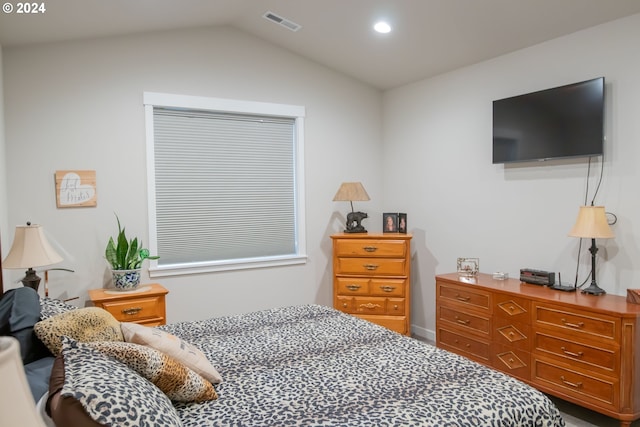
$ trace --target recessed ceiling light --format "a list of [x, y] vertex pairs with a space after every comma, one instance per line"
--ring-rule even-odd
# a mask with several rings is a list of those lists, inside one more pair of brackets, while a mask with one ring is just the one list
[[391, 29], [390, 25], [386, 22], [382, 21], [378, 22], [374, 25], [374, 30], [378, 32], [378, 33], [382, 33], [384, 34], [388, 33], [392, 30]]

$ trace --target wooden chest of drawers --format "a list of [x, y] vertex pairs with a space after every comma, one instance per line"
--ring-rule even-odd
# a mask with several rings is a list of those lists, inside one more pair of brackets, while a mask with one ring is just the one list
[[517, 280], [494, 280], [490, 275], [480, 274], [474, 279], [461, 278], [456, 273], [436, 276], [436, 341], [438, 346], [512, 375], [545, 392], [620, 420], [623, 427], [640, 417], [640, 381], [636, 380], [640, 364], [640, 352], [636, 351], [640, 338], [640, 305], [626, 303], [625, 297], [612, 295], [597, 296], [556, 291], [542, 286], [521, 283]]
[[144, 290], [137, 292], [120, 292], [108, 289], [94, 289], [89, 291], [90, 298], [94, 305], [110, 312], [118, 321], [139, 323], [148, 326], [153, 326], [164, 325], [166, 322], [166, 308], [165, 297], [168, 292], [165, 288], [158, 284], [148, 284], [139, 286], [143, 289], [148, 288], [148, 290]]
[[391, 233], [383, 234], [351, 234], [345, 233], [331, 236], [333, 240], [334, 306], [335, 308], [381, 325], [403, 334], [410, 334], [410, 245], [411, 235]]

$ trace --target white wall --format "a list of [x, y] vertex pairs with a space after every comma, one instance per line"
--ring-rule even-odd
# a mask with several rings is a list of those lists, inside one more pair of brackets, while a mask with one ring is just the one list
[[[606, 79], [606, 137], [603, 181], [595, 202], [618, 216], [618, 223], [612, 227], [617, 238], [599, 241], [597, 283], [609, 293], [626, 295], [626, 288], [640, 288], [640, 226], [639, 169], [640, 123], [640, 56], [637, 51], [640, 38], [640, 14], [596, 27], [469, 67], [386, 92], [384, 96], [384, 210], [408, 212], [409, 230], [414, 233], [413, 296], [413, 324], [420, 335], [432, 334], [435, 328], [435, 275], [455, 271], [457, 257], [479, 257], [482, 272], [504, 271], [517, 278], [522, 267], [543, 269], [562, 273], [563, 280], [573, 282], [576, 270], [579, 239], [567, 237], [585, 197], [587, 166], [586, 160], [554, 161], [542, 164], [492, 165], [492, 100], [602, 76]], [[585, 278], [590, 269], [589, 241], [585, 241], [580, 262], [580, 277]], [[600, 161], [593, 165], [589, 182], [589, 200], [593, 197]]]
[[[309, 262], [300, 266], [177, 277], [157, 280], [168, 288], [168, 322], [198, 319], [277, 306], [315, 302], [332, 305], [331, 256], [330, 234], [341, 230], [349, 204], [331, 202], [341, 181], [362, 180], [373, 201], [361, 207], [379, 218], [382, 195], [381, 158], [381, 134], [382, 96], [379, 91], [231, 28], [205, 28], [143, 35], [9, 48], [4, 51], [4, 93], [9, 181], [8, 201], [10, 225], [31, 221], [42, 224], [66, 260], [59, 265], [77, 270], [75, 274], [52, 272], [50, 286], [52, 296], [66, 298], [78, 296], [83, 306], [87, 289], [102, 287], [108, 277], [103, 251], [109, 236], [116, 234], [115, 211], [128, 230], [148, 242], [143, 91], [150, 91], [299, 105], [306, 106], [305, 132], [307, 241]], [[56, 209], [53, 172], [66, 169], [96, 169], [98, 207]]]
[[[0, 256], [3, 260], [8, 251], [9, 243], [13, 237], [9, 230], [8, 223], [7, 193], [6, 182], [6, 168], [5, 139], [4, 113], [3, 90], [3, 85], [1, 84], [3, 80], [2, 66], [3, 60], [3, 54], [2, 47], [0, 44], [0, 250]], [[0, 275], [4, 276], [4, 280], [3, 286], [6, 290], [8, 284], [5, 282], [10, 278], [4, 275], [4, 271], [0, 271]]]

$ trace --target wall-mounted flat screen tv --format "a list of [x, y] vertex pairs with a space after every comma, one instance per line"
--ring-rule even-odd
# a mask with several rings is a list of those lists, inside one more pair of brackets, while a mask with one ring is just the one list
[[573, 157], [589, 157], [603, 154], [604, 128], [604, 76], [590, 80], [526, 94], [493, 101], [493, 164], [533, 161]]

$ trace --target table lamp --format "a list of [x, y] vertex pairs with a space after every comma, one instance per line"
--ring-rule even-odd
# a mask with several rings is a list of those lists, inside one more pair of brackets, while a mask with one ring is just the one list
[[42, 226], [27, 222], [27, 226], [17, 226], [16, 229], [13, 243], [9, 253], [1, 265], [5, 268], [12, 269], [19, 269], [26, 268], [25, 277], [21, 280], [24, 286], [30, 287], [37, 291], [40, 283], [41, 278], [36, 273], [34, 268], [46, 266], [60, 262], [64, 259], [51, 247], [44, 234]]
[[599, 295], [607, 293], [597, 285], [596, 278], [596, 254], [598, 250], [595, 241], [596, 238], [607, 239], [615, 237], [607, 221], [604, 206], [591, 206], [581, 206], [579, 212], [577, 219], [575, 224], [569, 233], [569, 237], [590, 238], [592, 243], [589, 250], [591, 254], [592, 261], [591, 274], [591, 283], [589, 287], [581, 291], [583, 293]]
[[361, 182], [343, 182], [339, 188], [332, 201], [350, 201], [352, 211], [347, 216], [346, 228], [344, 231], [347, 233], [367, 233], [366, 229], [361, 224], [362, 219], [367, 218], [367, 214], [363, 212], [354, 212], [353, 205], [353, 201], [370, 201], [369, 197]]

